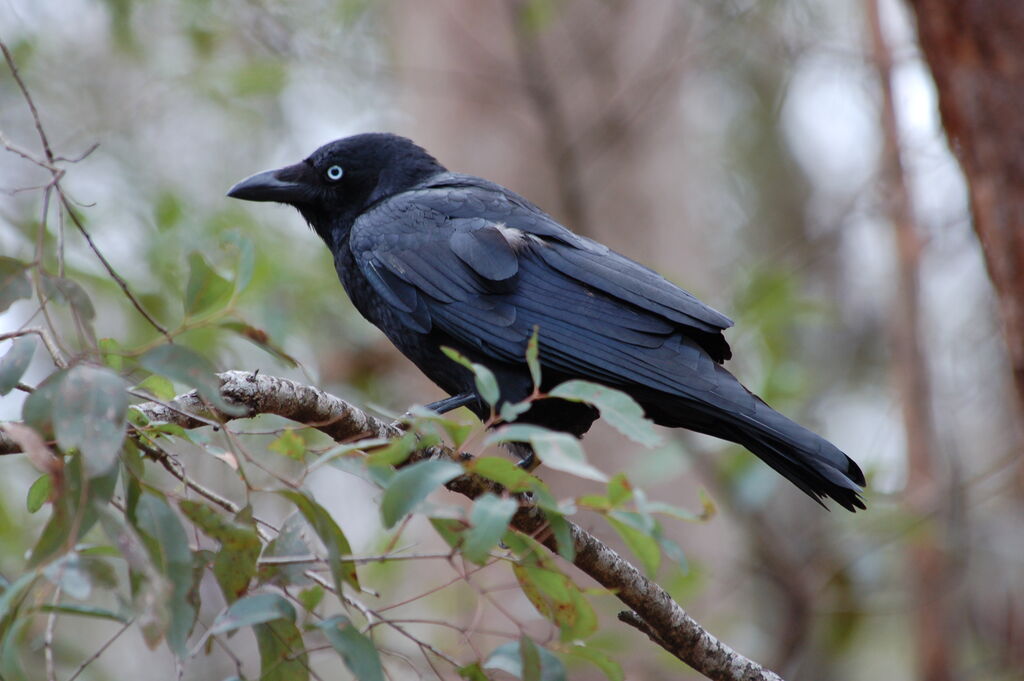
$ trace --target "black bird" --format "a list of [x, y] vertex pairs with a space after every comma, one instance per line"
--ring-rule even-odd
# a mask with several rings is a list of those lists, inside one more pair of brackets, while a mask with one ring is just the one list
[[[253, 175], [234, 186], [227, 196], [254, 201], [274, 201], [293, 205], [330, 248], [340, 280], [359, 313], [382, 330], [400, 351], [451, 397], [436, 404], [442, 410], [465, 405], [483, 419], [490, 410], [477, 393], [471, 373], [445, 356], [439, 348], [449, 346], [496, 373], [503, 401], [518, 402], [533, 392], [524, 352], [534, 328], [538, 326], [544, 390], [571, 378], [594, 381], [631, 394], [655, 423], [709, 434], [745, 447], [817, 501], [829, 496], [847, 509], [865, 508], [859, 494], [866, 480], [857, 464], [829, 442], [773, 410], [721, 366], [732, 352], [722, 333], [733, 321], [651, 270], [594, 241], [571, 232], [533, 204], [504, 187], [476, 177], [451, 172], [411, 140], [390, 134], [372, 133], [343, 138], [320, 147], [301, 163]], [[587, 405], [552, 399], [538, 402], [519, 419], [582, 436], [598, 415]]]

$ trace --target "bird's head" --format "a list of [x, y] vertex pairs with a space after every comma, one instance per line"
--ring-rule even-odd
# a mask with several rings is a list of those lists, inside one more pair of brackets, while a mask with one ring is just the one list
[[410, 188], [426, 178], [445, 170], [431, 155], [408, 139], [387, 133], [366, 133], [337, 140], [320, 147], [300, 163], [256, 174], [236, 184], [227, 192], [229, 197], [253, 201], [273, 201], [292, 205], [298, 209], [309, 224], [329, 243], [341, 231], [347, 230], [359, 215], [377, 201]]

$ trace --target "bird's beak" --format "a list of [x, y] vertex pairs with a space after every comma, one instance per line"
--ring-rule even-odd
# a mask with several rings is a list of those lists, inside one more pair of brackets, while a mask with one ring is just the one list
[[234, 185], [227, 193], [228, 197], [251, 201], [273, 201], [292, 204], [302, 203], [309, 200], [312, 188], [303, 180], [309, 169], [306, 164], [300, 163], [292, 166], [262, 172], [251, 176]]

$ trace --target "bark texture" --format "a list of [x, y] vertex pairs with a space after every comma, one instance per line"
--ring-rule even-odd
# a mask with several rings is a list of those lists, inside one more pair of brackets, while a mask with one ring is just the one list
[[982, 244], [989, 273], [995, 286], [1019, 404], [1024, 411], [1024, 114], [1024, 4], [1018, 0], [909, 0], [916, 15], [920, 45], [936, 83], [942, 122], [952, 149], [959, 160], [967, 180], [975, 230]]

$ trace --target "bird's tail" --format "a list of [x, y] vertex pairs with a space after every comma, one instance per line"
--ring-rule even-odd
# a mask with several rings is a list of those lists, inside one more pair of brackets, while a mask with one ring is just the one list
[[735, 437], [730, 439], [744, 446], [814, 499], [820, 503], [823, 497], [829, 497], [851, 512], [866, 508], [860, 494], [865, 483], [864, 474], [854, 461], [830, 442], [772, 409], [759, 400], [759, 408], [753, 417], [738, 416], [734, 425]]
[[724, 412], [720, 409], [706, 409], [708, 405], [695, 405], [689, 401], [681, 411], [692, 415], [703, 413], [682, 426], [742, 445], [819, 503], [826, 497], [834, 500], [849, 511], [866, 508], [860, 494], [865, 483], [863, 472], [855, 462], [830, 442], [772, 409], [763, 401], [751, 394], [755, 401], [755, 408], [748, 412]]

